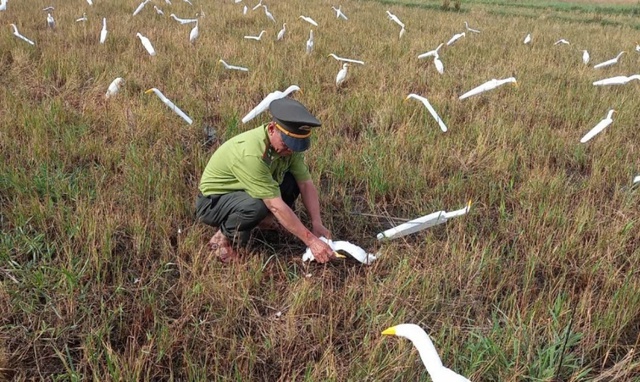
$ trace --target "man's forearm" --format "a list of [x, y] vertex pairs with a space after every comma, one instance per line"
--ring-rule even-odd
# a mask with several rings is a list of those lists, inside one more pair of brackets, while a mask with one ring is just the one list
[[277, 200], [265, 200], [265, 203], [271, 212], [282, 226], [309, 246], [312, 241], [317, 238], [312, 232], [308, 230], [293, 211], [281, 199]]

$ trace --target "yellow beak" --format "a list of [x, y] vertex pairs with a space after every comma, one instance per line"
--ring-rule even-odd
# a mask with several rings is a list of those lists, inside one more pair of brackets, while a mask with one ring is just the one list
[[149, 93], [153, 92], [153, 89], [149, 89], [145, 91], [145, 94], [149, 94]]
[[384, 335], [395, 335], [396, 333], [396, 331], [395, 326], [393, 327], [391, 327], [385, 330], [380, 334]]
[[335, 257], [338, 258], [345, 258], [347, 257], [337, 252], [334, 252]]

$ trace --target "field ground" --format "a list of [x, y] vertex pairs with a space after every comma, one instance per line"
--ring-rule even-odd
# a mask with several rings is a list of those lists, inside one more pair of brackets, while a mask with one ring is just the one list
[[[429, 332], [445, 365], [475, 381], [640, 381], [640, 237], [639, 188], [630, 183], [640, 171], [638, 82], [616, 87], [594, 87], [591, 82], [610, 76], [637, 73], [640, 62], [637, 2], [501, 2], [497, 0], [464, 1], [459, 11], [441, 9], [441, 2], [341, 1], [349, 21], [336, 20], [329, 1], [264, 1], [279, 22], [273, 25], [260, 10], [241, 15], [242, 2], [193, 0], [193, 7], [180, 0], [150, 2], [139, 15], [131, 16], [138, 0], [95, 0], [92, 8], [83, 0], [55, 2], [56, 30], [48, 30], [42, 10], [52, 2], [9, 0], [7, 11], [0, 11], [0, 379], [63, 381], [429, 381], [415, 349], [407, 340], [380, 335], [385, 328], [404, 322], [416, 323]], [[320, 193], [324, 221], [336, 239], [349, 240], [380, 256], [371, 267], [339, 263], [324, 265], [301, 263], [304, 246], [290, 235], [257, 232], [241, 261], [226, 267], [213, 259], [205, 245], [214, 230], [193, 221], [193, 207], [200, 175], [212, 152], [224, 140], [268, 120], [266, 114], [245, 125], [239, 121], [267, 93], [295, 83], [304, 90], [293, 94], [322, 120], [307, 158]], [[474, 202], [470, 214], [402, 239], [378, 243], [375, 234], [410, 217], [463, 207], [469, 198]], [[438, 74], [432, 61], [416, 58], [464, 29], [464, 21], [481, 30], [440, 51], [445, 73]], [[459, 95], [489, 79], [517, 76], [518, 87], [509, 85], [460, 101]], [[351, 65], [345, 86], [337, 90], [333, 81], [341, 66], [328, 53], [365, 60], [365, 66]], [[411, 92], [426, 96], [450, 129], [443, 134], [422, 105], [405, 97]], [[146, 89], [157, 87], [195, 120], [189, 126]], [[168, 20], [167, 13], [191, 18], [201, 11], [199, 40], [189, 44], [190, 27]], [[613, 108], [617, 111], [611, 125], [585, 145], [578, 140]], [[303, 53], [311, 26], [297, 17], [305, 13], [318, 21], [313, 53]], [[149, 37], [159, 54], [150, 58], [135, 37], [137, 31]], [[105, 101], [106, 88], [116, 76], [126, 80], [119, 94]], [[613, 57], [626, 50], [618, 65], [596, 71], [592, 65]], [[248, 73], [226, 71], [216, 62], [220, 59], [251, 68]], [[34, 47], [12, 36], [10, 22], [37, 43]], [[405, 36], [385, 15], [389, 9], [408, 26]], [[104, 45], [97, 43], [103, 16], [110, 32]], [[262, 42], [242, 39], [263, 29], [268, 32]], [[274, 41], [282, 22], [288, 22], [285, 40]], [[589, 67], [581, 62], [583, 48], [592, 54]], [[529, 32], [534, 37], [531, 46], [521, 43]], [[165, 9], [165, 17], [156, 14], [151, 5]], [[553, 45], [562, 37], [572, 45]], [[74, 22], [85, 12], [87, 23]]]

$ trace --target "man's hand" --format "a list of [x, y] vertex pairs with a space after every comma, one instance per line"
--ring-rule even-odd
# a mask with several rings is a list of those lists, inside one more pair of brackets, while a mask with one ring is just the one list
[[320, 263], [325, 263], [329, 261], [335, 257], [334, 252], [330, 246], [319, 239], [315, 238], [311, 243], [309, 247], [316, 261]]
[[318, 223], [313, 225], [312, 233], [317, 237], [323, 237], [323, 236], [327, 239], [331, 239], [332, 237], [331, 233], [322, 223]]

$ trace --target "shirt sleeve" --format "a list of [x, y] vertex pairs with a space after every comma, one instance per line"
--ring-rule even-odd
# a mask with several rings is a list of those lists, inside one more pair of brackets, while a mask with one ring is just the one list
[[231, 171], [239, 182], [243, 185], [243, 189], [252, 197], [258, 199], [267, 199], [281, 197], [279, 186], [272, 176], [266, 163], [259, 157], [248, 156], [243, 158], [242, 163], [236, 162], [231, 167]]
[[308, 167], [304, 161], [304, 155], [300, 153], [294, 153], [291, 162], [289, 170], [294, 177], [297, 182], [305, 181], [311, 179], [311, 176]]

